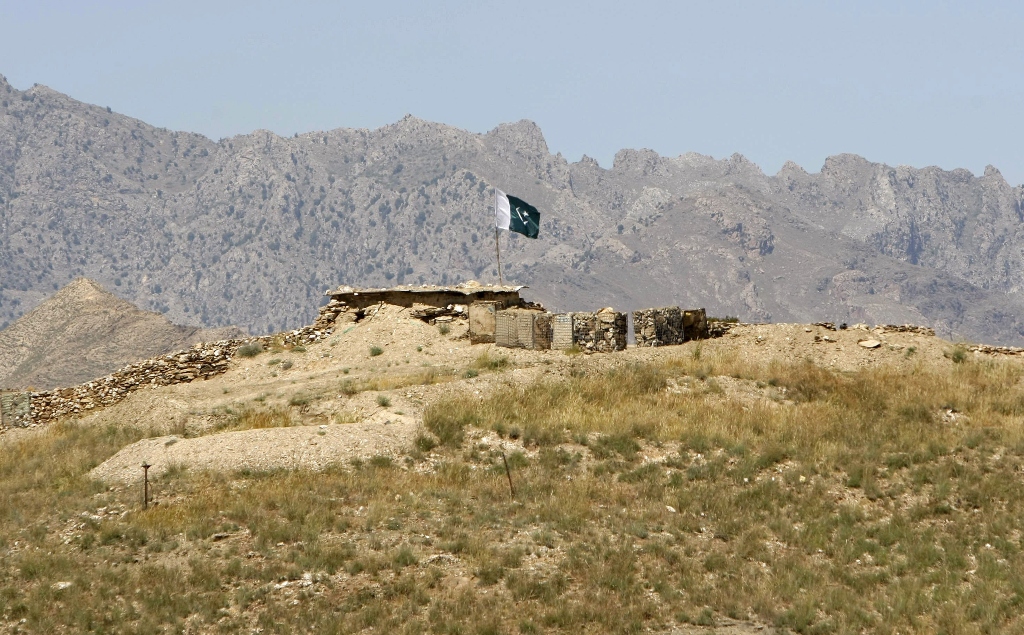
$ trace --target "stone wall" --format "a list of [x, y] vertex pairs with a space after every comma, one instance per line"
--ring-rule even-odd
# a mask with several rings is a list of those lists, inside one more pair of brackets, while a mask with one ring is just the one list
[[625, 350], [627, 345], [628, 325], [628, 319], [627, 314], [615, 311], [610, 308], [599, 310], [595, 315], [594, 350], [598, 352], [608, 352]]
[[661, 308], [641, 309], [633, 312], [633, 319], [636, 347], [656, 347], [682, 344], [685, 340], [682, 312], [679, 307], [663, 307]]
[[4, 428], [19, 427], [28, 427], [31, 423], [31, 393], [25, 392], [12, 392], [8, 393], [0, 394], [0, 429]]
[[637, 310], [633, 312], [634, 330], [637, 347], [652, 347], [676, 345], [692, 340], [709, 337], [709, 329], [705, 309], [682, 310], [677, 306]]
[[586, 352], [608, 352], [624, 350], [627, 344], [628, 319], [626, 314], [607, 308], [594, 313], [579, 312], [551, 315], [551, 348], [562, 350], [578, 347]]
[[241, 346], [249, 344], [290, 346], [316, 342], [328, 336], [337, 322], [354, 321], [354, 312], [342, 303], [333, 300], [321, 309], [315, 323], [306, 327], [273, 335], [197, 344], [192, 348], [129, 365], [105, 377], [78, 386], [41, 392], [11, 394], [27, 396], [27, 416], [23, 416], [25, 408], [16, 397], [5, 395], [0, 403], [4, 404], [4, 415], [0, 423], [0, 432], [9, 427], [30, 427], [46, 423], [62, 416], [85, 413], [100, 407], [116, 404], [135, 391], [148, 386], [159, 386], [190, 382], [199, 379], [207, 379], [225, 372], [229, 361]]

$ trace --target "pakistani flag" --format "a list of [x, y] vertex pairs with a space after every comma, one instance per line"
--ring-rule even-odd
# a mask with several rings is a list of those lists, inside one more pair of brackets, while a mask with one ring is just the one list
[[530, 238], [537, 238], [539, 231], [539, 223], [540, 215], [537, 209], [520, 199], [506, 194], [495, 188], [495, 207], [496, 227], [525, 235]]

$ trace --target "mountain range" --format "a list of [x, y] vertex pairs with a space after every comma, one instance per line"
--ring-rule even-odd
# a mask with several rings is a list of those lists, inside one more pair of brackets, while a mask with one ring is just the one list
[[325, 289], [339, 285], [446, 284], [471, 279], [497, 283], [492, 205], [495, 186], [541, 209], [541, 235], [534, 241], [512, 233], [500, 236], [504, 281], [528, 285], [527, 297], [556, 310], [592, 310], [610, 304], [621, 310], [668, 304], [707, 308], [710, 315], [732, 315], [746, 321], [912, 323], [934, 326], [942, 336], [1016, 345], [1024, 344], [1024, 186], [1012, 186], [991, 166], [979, 177], [964, 169], [893, 167], [846, 154], [829, 157], [816, 174], [789, 162], [773, 176], [738, 154], [721, 160], [693, 153], [667, 158], [649, 150], [620, 150], [609, 169], [586, 157], [575, 163], [550, 152], [539, 128], [530, 121], [504, 124], [482, 135], [409, 116], [376, 130], [340, 129], [282, 137], [264, 130], [215, 141], [197, 134], [165, 130], [37, 85], [21, 92], [0, 78], [0, 327], [6, 326], [78, 276], [89, 277], [140, 307], [193, 327], [236, 324], [255, 334], [293, 328], [312, 321]]

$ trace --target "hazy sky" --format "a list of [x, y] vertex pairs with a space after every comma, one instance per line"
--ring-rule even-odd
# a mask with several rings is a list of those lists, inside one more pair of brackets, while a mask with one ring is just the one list
[[1013, 185], [1024, 181], [1024, 2], [763, 2], [521, 1], [423, 2], [378, 0], [361, 2], [95, 1], [0, 0], [0, 73], [19, 89], [38, 83], [160, 126], [200, 132], [215, 139], [264, 127], [282, 134], [340, 127], [379, 127], [409, 114], [483, 133], [501, 122], [530, 119], [540, 124], [551, 149], [575, 161], [586, 153], [608, 168], [617, 149], [646, 147], [672, 156], [691, 151], [723, 157], [739, 151], [772, 174], [789, 158], [815, 173], [829, 154], [852, 152], [892, 164], [967, 168], [976, 173], [993, 163]]

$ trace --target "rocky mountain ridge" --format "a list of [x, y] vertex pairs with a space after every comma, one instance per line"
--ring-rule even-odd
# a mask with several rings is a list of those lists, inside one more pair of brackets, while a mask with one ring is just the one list
[[592, 309], [611, 304], [622, 310], [662, 305], [705, 306], [712, 315], [736, 315], [747, 321], [918, 323], [935, 327], [940, 335], [1008, 344], [1023, 344], [1024, 187], [1011, 187], [993, 167], [977, 178], [968, 171], [890, 167], [850, 155], [831, 156], [818, 174], [789, 163], [772, 177], [738, 154], [722, 160], [691, 153], [672, 158], [646, 150], [620, 150], [609, 170], [586, 157], [574, 164], [549, 151], [538, 126], [523, 120], [480, 135], [410, 117], [376, 130], [339, 129], [284, 138], [263, 130], [214, 142], [200, 135], [162, 130], [38, 85], [23, 92], [0, 80], [0, 326], [17, 318], [74, 277], [88, 275], [135, 304], [193, 326], [239, 324], [253, 332], [275, 332], [311, 322], [328, 286], [452, 283], [466, 279], [497, 280], [490, 206], [495, 186], [527, 200], [542, 211], [541, 239], [501, 236], [505, 279], [530, 286], [529, 295], [555, 310]]

